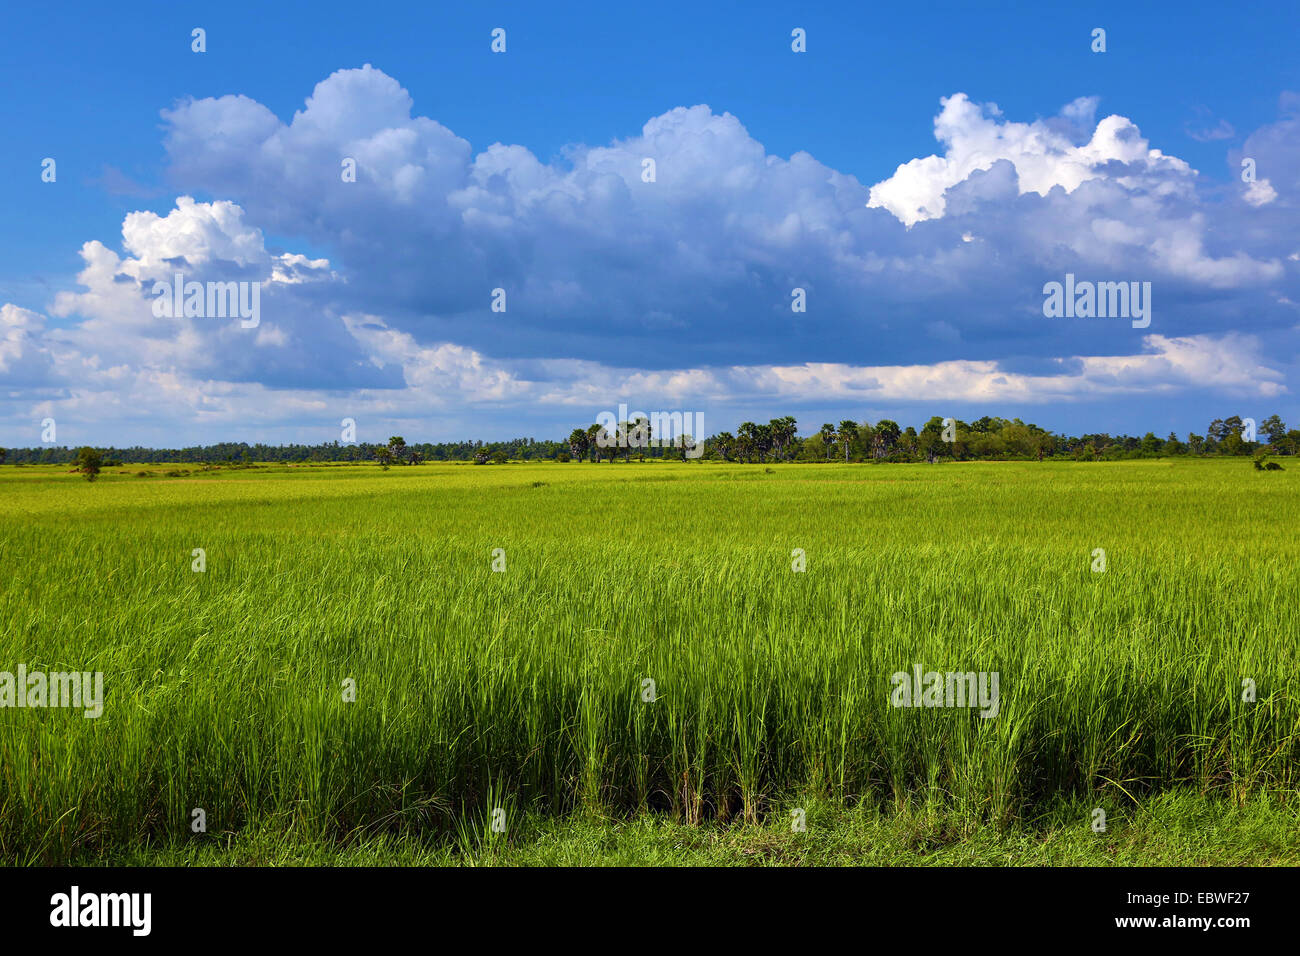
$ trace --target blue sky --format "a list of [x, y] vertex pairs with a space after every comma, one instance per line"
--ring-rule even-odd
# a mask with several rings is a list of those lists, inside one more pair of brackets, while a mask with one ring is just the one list
[[[807, 432], [826, 420], [1014, 414], [1060, 431], [1201, 431], [1213, 416], [1279, 414], [1295, 425], [1300, 315], [1300, 65], [1294, 4], [1095, 4], [1051, 11], [1034, 4], [821, 5], [811, 14], [794, 4], [487, 6], [224, 5], [12, 10], [0, 46], [6, 148], [0, 156], [0, 204], [7, 222], [0, 276], [0, 445], [37, 445], [43, 417], [59, 421], [59, 443], [179, 445], [219, 440], [312, 441], [337, 439], [342, 417], [356, 418], [360, 438], [560, 437], [608, 408], [703, 411], [709, 432], [790, 412]], [[260, 324], [154, 317], [150, 287], [181, 263], [191, 279], [263, 282]], [[1151, 282], [1152, 321], [1044, 318], [1042, 286], [1069, 273], [1097, 281]], [[358, 159], [358, 182], [340, 182], [341, 158]], [[490, 52], [492, 28], [506, 28], [506, 53]], [[191, 52], [191, 28], [206, 29], [207, 52]], [[807, 53], [790, 50], [792, 28], [807, 30]], [[491, 312], [491, 289], [506, 289], [506, 312]], [[794, 287], [806, 289], [807, 312], [790, 311]], [[1256, 182], [1241, 181], [1241, 158], [1256, 160]], [[1106, 53], [1091, 52], [1093, 28], [1106, 29]], [[45, 156], [57, 160], [56, 182], [40, 181]], [[644, 158], [656, 159], [656, 182], [641, 181]]]

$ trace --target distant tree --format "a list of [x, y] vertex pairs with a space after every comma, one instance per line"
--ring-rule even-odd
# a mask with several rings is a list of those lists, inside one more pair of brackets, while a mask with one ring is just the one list
[[771, 420], [768, 427], [776, 453], [779, 458], [788, 458], [787, 451], [795, 438], [797, 421], [792, 415]]
[[1141, 441], [1141, 451], [1146, 454], [1155, 454], [1159, 452], [1161, 448], [1161, 442], [1153, 433], [1149, 431], [1143, 437]]
[[[985, 459], [1002, 458], [1006, 453], [1006, 444], [996, 432], [980, 432], [972, 431], [970, 435], [970, 449], [972, 457]], [[970, 425], [973, 430], [975, 425]]]
[[7, 452], [6, 448], [0, 447], [0, 465], [4, 464], [6, 458]]
[[98, 450], [88, 447], [83, 447], [78, 450], [77, 457], [77, 469], [88, 481], [93, 482], [98, 477], [102, 464], [102, 455]]
[[926, 423], [917, 437], [917, 444], [919, 449], [929, 463], [934, 463], [938, 457], [949, 454], [950, 450], [942, 437], [944, 427], [944, 419], [939, 416], [932, 416]]
[[761, 427], [753, 422], [745, 421], [739, 426], [737, 434], [737, 444], [740, 457], [747, 462], [752, 461], [755, 455], [761, 456]]
[[875, 425], [875, 437], [877, 446], [880, 452], [877, 457], [883, 457], [891, 451], [901, 435], [901, 428], [895, 421], [884, 419]]
[[[1038, 460], [1042, 461], [1045, 456], [1056, 454], [1058, 443], [1057, 438], [1050, 432], [1032, 424], [1028, 426], [1031, 431], [1031, 444], [1036, 450]], [[959, 436], [958, 446], [960, 450], [961, 445]], [[958, 422], [959, 428], [962, 423]]]
[[[1234, 435], [1240, 443], [1241, 433], [1244, 423], [1240, 416], [1234, 415], [1224, 419], [1217, 419], [1208, 427], [1208, 437], [1215, 441], [1218, 446], [1225, 446]], [[1236, 451], [1228, 452], [1224, 453], [1237, 453]]]
[[575, 428], [571, 433], [568, 439], [569, 451], [574, 461], [580, 461], [586, 454], [590, 440], [590, 436], [586, 430], [579, 428]]
[[630, 444], [628, 438], [631, 426], [629, 422], [624, 421], [617, 423], [616, 427], [614, 449], [611, 453], [611, 461], [616, 460], [617, 456], [617, 449], [621, 448], [623, 451], [624, 461], [628, 460], [630, 453]]
[[838, 440], [838, 437], [834, 425], [827, 423], [821, 427], [818, 437], [825, 447], [827, 460], [829, 461], [834, 447]]
[[1243, 440], [1239, 430], [1229, 430], [1218, 443], [1218, 449], [1221, 454], [1228, 455], [1239, 455], [1248, 453], [1250, 449]]
[[629, 457], [633, 449], [639, 450], [641, 460], [644, 460], [644, 452], [646, 448], [650, 447], [653, 436], [651, 423], [648, 418], [639, 416], [628, 424], [627, 445], [625, 452], [625, 459]]
[[588, 441], [587, 446], [594, 458], [595, 463], [599, 463], [602, 459], [602, 451], [608, 441], [608, 431], [598, 424], [590, 424], [586, 430]]
[[383, 470], [387, 471], [394, 463], [396, 459], [391, 445], [378, 447], [375, 452], [375, 457], [379, 462]]
[[1285, 442], [1287, 434], [1287, 428], [1278, 415], [1274, 414], [1265, 419], [1260, 425], [1258, 431], [1267, 437], [1270, 444], [1276, 447]]
[[858, 427], [857, 423], [851, 420], [843, 420], [838, 427], [838, 432], [839, 438], [844, 448], [845, 463], [849, 462], [851, 446], [852, 442], [858, 437]]
[[401, 436], [391, 436], [387, 447], [391, 454], [392, 460], [396, 463], [403, 463], [406, 449], [406, 444], [405, 439]]
[[495, 464], [504, 464], [508, 463], [508, 456], [506, 451], [498, 449], [491, 456], [491, 461]]
[[[920, 437], [914, 427], [908, 426], [902, 433], [899, 440], [899, 448], [908, 460], [915, 458], [920, 446]], [[859, 439], [866, 447], [866, 437], [860, 429]]]
[[1036, 437], [1024, 422], [1017, 418], [1002, 427], [999, 434], [1007, 453], [1017, 457], [1026, 456], [1036, 449]]
[[1205, 447], [1205, 437], [1192, 433], [1188, 433], [1187, 445], [1190, 453], [1194, 455], [1199, 455]]

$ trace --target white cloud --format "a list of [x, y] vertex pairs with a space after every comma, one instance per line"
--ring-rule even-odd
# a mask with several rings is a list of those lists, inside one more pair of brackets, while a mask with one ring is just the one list
[[[893, 176], [871, 187], [868, 206], [885, 208], [907, 225], [945, 215], [945, 192], [978, 170], [988, 170], [999, 160], [1009, 161], [1015, 169], [1020, 194], [1031, 192], [1043, 195], [1058, 185], [1068, 193], [1087, 180], [1106, 177], [1134, 187], [1154, 175], [1179, 188], [1177, 178], [1196, 174], [1185, 162], [1151, 148], [1131, 121], [1115, 114], [1100, 121], [1088, 142], [1076, 146], [1066, 135], [1041, 120], [1031, 123], [1003, 122], [995, 105], [978, 106], [962, 92], [941, 100], [942, 109], [935, 120], [935, 136], [945, 147], [945, 155], [914, 159], [900, 166]], [[1075, 121], [1091, 116], [1095, 100], [1074, 101], [1062, 114]], [[1115, 175], [1106, 168], [1111, 164], [1121, 164], [1124, 175]]]
[[[274, 384], [275, 371], [305, 363], [324, 372], [338, 359], [321, 344], [351, 341], [340, 321], [319, 313], [311, 302], [294, 298], [300, 291], [337, 281], [327, 259], [311, 259], [298, 253], [272, 254], [265, 247], [261, 230], [246, 224], [242, 207], [227, 201], [203, 203], [182, 195], [166, 217], [148, 211], [128, 213], [123, 224], [124, 258], [95, 239], [82, 245], [81, 255], [85, 265], [76, 278], [84, 291], [60, 291], [53, 300], [51, 315], [78, 319], [77, 323], [50, 332], [46, 339], [96, 368], [129, 367], [192, 374], [224, 375], [232, 381], [256, 377]], [[237, 319], [172, 317], [160, 318], [153, 314], [155, 281], [173, 281], [178, 272], [188, 281], [244, 281], [261, 283], [261, 321], [252, 334]], [[260, 364], [249, 344], [276, 350], [270, 365]]]
[[20, 368], [25, 368], [29, 380], [36, 364], [48, 365], [48, 355], [41, 341], [45, 326], [45, 318], [39, 314], [10, 304], [4, 304], [0, 309], [0, 374], [5, 374], [7, 383], [18, 376]]
[[[734, 116], [701, 106], [674, 108], [609, 146], [567, 148], [561, 161], [543, 162], [522, 146], [495, 144], [478, 152], [433, 119], [412, 115], [412, 98], [392, 78], [370, 67], [328, 76], [287, 124], [245, 96], [189, 101], [165, 113], [172, 176], [221, 199], [204, 203], [183, 194], [165, 216], [142, 210], [125, 216], [119, 250], [95, 239], [83, 244], [79, 290], [58, 292], [44, 316], [10, 305], [0, 312], [0, 372], [11, 409], [53, 408], [98, 421], [230, 422], [233, 428], [355, 413], [419, 420], [433, 408], [445, 419], [473, 408], [499, 419], [549, 406], [584, 416], [626, 393], [696, 398], [725, 409], [750, 399], [763, 403], [965, 401], [1036, 403], [1211, 390], [1268, 397], [1285, 392], [1285, 378], [1262, 359], [1294, 325], [1295, 283], [1280, 260], [1300, 242], [1284, 170], [1295, 125], [1279, 124], [1259, 140], [1272, 197], [1265, 203], [1205, 203], [1189, 165], [1152, 148], [1122, 116], [1094, 122], [1096, 99], [1077, 99], [1050, 120], [1015, 123], [959, 94], [945, 99], [935, 128], [945, 154], [913, 160], [872, 189], [800, 152], [787, 159], [769, 154]], [[1068, 272], [1088, 278], [1153, 281], [1154, 331], [1135, 355], [1109, 356], [1117, 341], [1088, 323], [1046, 323], [1041, 316], [1043, 282]], [[190, 279], [242, 279], [263, 282], [263, 320], [254, 332], [227, 321], [154, 318], [150, 285], [180, 270]], [[330, 259], [266, 249], [263, 230], [330, 249]], [[1036, 360], [1030, 375], [998, 361], [1009, 352]], [[508, 288], [508, 313], [488, 311], [490, 289]], [[809, 312], [791, 313], [790, 289], [807, 289]], [[358, 182], [341, 182], [340, 159], [357, 158]], [[641, 181], [645, 157], [656, 159], [656, 182]]]
[[1244, 200], [1253, 206], [1259, 207], [1274, 201], [1279, 195], [1266, 177], [1248, 184], [1244, 192]]
[[[1027, 326], [1046, 274], [1151, 280], [1160, 299], [1188, 303], [1163, 315], [1164, 335], [1212, 329], [1219, 309], [1206, 290], [1239, 290], [1238, 314], [1251, 309], [1284, 273], [1255, 235], [1246, 204], [1205, 207], [1188, 164], [1151, 147], [1131, 121], [1115, 115], [1096, 122], [1097, 98], [1080, 97], [1051, 119], [1017, 123], [959, 93], [945, 99], [936, 126], [945, 154], [913, 160], [873, 190], [800, 151], [787, 158], [771, 155], [734, 116], [702, 105], [677, 107], [649, 120], [633, 135], [600, 146], [572, 145], [548, 163], [520, 145], [496, 143], [479, 151], [431, 118], [417, 116], [411, 94], [379, 70], [338, 70], [318, 84], [303, 108], [283, 123], [258, 103], [239, 97], [184, 102], [164, 114], [171, 175], [181, 184], [236, 199], [260, 227], [331, 248], [339, 280], [330, 290], [333, 314], [381, 313], [387, 325], [428, 346], [452, 341], [486, 355], [510, 353], [604, 362], [611, 347], [634, 348], [647, 367], [670, 367], [687, 347], [698, 364], [877, 356], [899, 363], [965, 358], [982, 343], [1027, 335], [1040, 355], [1087, 349], [1087, 331], [1058, 326], [1049, 335]], [[788, 297], [795, 286], [809, 290], [809, 312], [792, 336]], [[500, 286], [510, 294], [507, 313], [487, 313], [489, 291]], [[340, 181], [341, 157], [357, 159], [357, 182]], [[655, 160], [655, 181], [641, 179], [646, 158]]]

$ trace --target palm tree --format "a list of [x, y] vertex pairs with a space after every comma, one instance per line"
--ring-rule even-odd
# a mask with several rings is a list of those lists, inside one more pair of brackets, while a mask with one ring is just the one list
[[585, 456], [589, 440], [588, 432], [580, 428], [575, 428], [571, 433], [568, 439], [568, 444], [573, 460], [579, 461]]
[[851, 443], [858, 437], [858, 426], [853, 420], [843, 420], [839, 426], [839, 438], [844, 443], [845, 459], [845, 463], [849, 462], [850, 449]]
[[406, 448], [406, 444], [403, 436], [393, 436], [389, 438], [388, 448], [394, 460], [398, 462], [402, 461], [404, 452]]
[[758, 425], [753, 422], [743, 422], [738, 429], [737, 438], [746, 461], [751, 460], [754, 454], [758, 454], [761, 459], [767, 440], [766, 427]]
[[779, 457], [786, 457], [784, 453], [794, 439], [796, 432], [796, 419], [790, 415], [772, 420], [768, 426], [774, 444]]
[[885, 419], [877, 423], [875, 427], [875, 434], [876, 457], [882, 457], [890, 451], [901, 435], [901, 429], [897, 423], [891, 420]]
[[630, 454], [633, 441], [632, 434], [634, 423], [626, 421], [618, 423], [618, 446], [622, 448], [625, 462], [630, 461]]
[[820, 439], [825, 447], [827, 460], [829, 461], [834, 444], [839, 440], [833, 424], [825, 423], [821, 428], [819, 435]]
[[634, 444], [640, 451], [641, 458], [644, 459], [646, 449], [652, 446], [652, 427], [649, 418], [639, 417], [632, 423], [632, 433], [628, 444]]

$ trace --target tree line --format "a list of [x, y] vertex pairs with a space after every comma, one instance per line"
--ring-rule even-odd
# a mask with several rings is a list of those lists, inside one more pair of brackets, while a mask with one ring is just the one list
[[[315, 445], [297, 444], [279, 445], [228, 443], [170, 449], [160, 449], [137, 446], [99, 448], [108, 467], [124, 462], [144, 464], [157, 463], [199, 463], [231, 466], [258, 463], [349, 462], [373, 462], [379, 460], [381, 450], [390, 446], [373, 443], [344, 444], [335, 441]], [[414, 453], [420, 461], [472, 461], [475, 455], [485, 452], [489, 457], [500, 452], [507, 460], [531, 460], [552, 459], [568, 446], [561, 442], [537, 440], [533, 438], [518, 438], [507, 441], [488, 442], [469, 440], [457, 442], [403, 444], [403, 454]], [[77, 460], [79, 448], [45, 446], [33, 448], [0, 449], [0, 464], [70, 464]]]
[[727, 430], [703, 439], [703, 449], [692, 448], [692, 436], [656, 444], [648, 419], [617, 423], [613, 430], [594, 424], [571, 432], [564, 460], [612, 460], [654, 457], [688, 457], [749, 463], [776, 461], [912, 461], [1071, 458], [1077, 460], [1107, 460], [1144, 457], [1271, 454], [1294, 455], [1300, 452], [1300, 430], [1289, 430], [1277, 414], [1255, 425], [1253, 439], [1247, 422], [1237, 415], [1213, 420], [1204, 435], [1189, 433], [1184, 441], [1172, 432], [1163, 439], [1150, 432], [1140, 437], [1094, 433], [1072, 436], [1054, 433], [1023, 420], [986, 416], [972, 422], [933, 416], [919, 430], [886, 418], [874, 423], [849, 420], [823, 424], [816, 433], [800, 437], [796, 432], [796, 419], [790, 415], [763, 423], [743, 422], [733, 434]]
[[[1057, 434], [1017, 418], [983, 417], [971, 422], [933, 416], [919, 429], [892, 421], [824, 423], [815, 433], [799, 436], [793, 415], [774, 419], [765, 424], [745, 421], [735, 430], [707, 436], [698, 448], [692, 435], [657, 441], [648, 419], [617, 423], [612, 431], [598, 424], [574, 429], [564, 442], [524, 438], [495, 442], [475, 441], [407, 444], [399, 435], [385, 443], [279, 445], [228, 443], [172, 449], [139, 447], [93, 449], [104, 468], [129, 463], [200, 463], [235, 467], [269, 463], [377, 462], [384, 467], [454, 460], [482, 464], [537, 460], [609, 462], [663, 458], [698, 459], [750, 463], [786, 461], [831, 462], [1038, 459], [1110, 460], [1145, 457], [1272, 454], [1290, 456], [1300, 454], [1300, 430], [1289, 429], [1276, 413], [1256, 424], [1252, 438], [1248, 422], [1235, 415], [1211, 421], [1204, 435], [1189, 433], [1184, 440], [1173, 433], [1162, 439], [1150, 431], [1141, 437], [1095, 433], [1072, 436]], [[85, 448], [49, 447], [0, 449], [0, 464], [76, 464]]]

